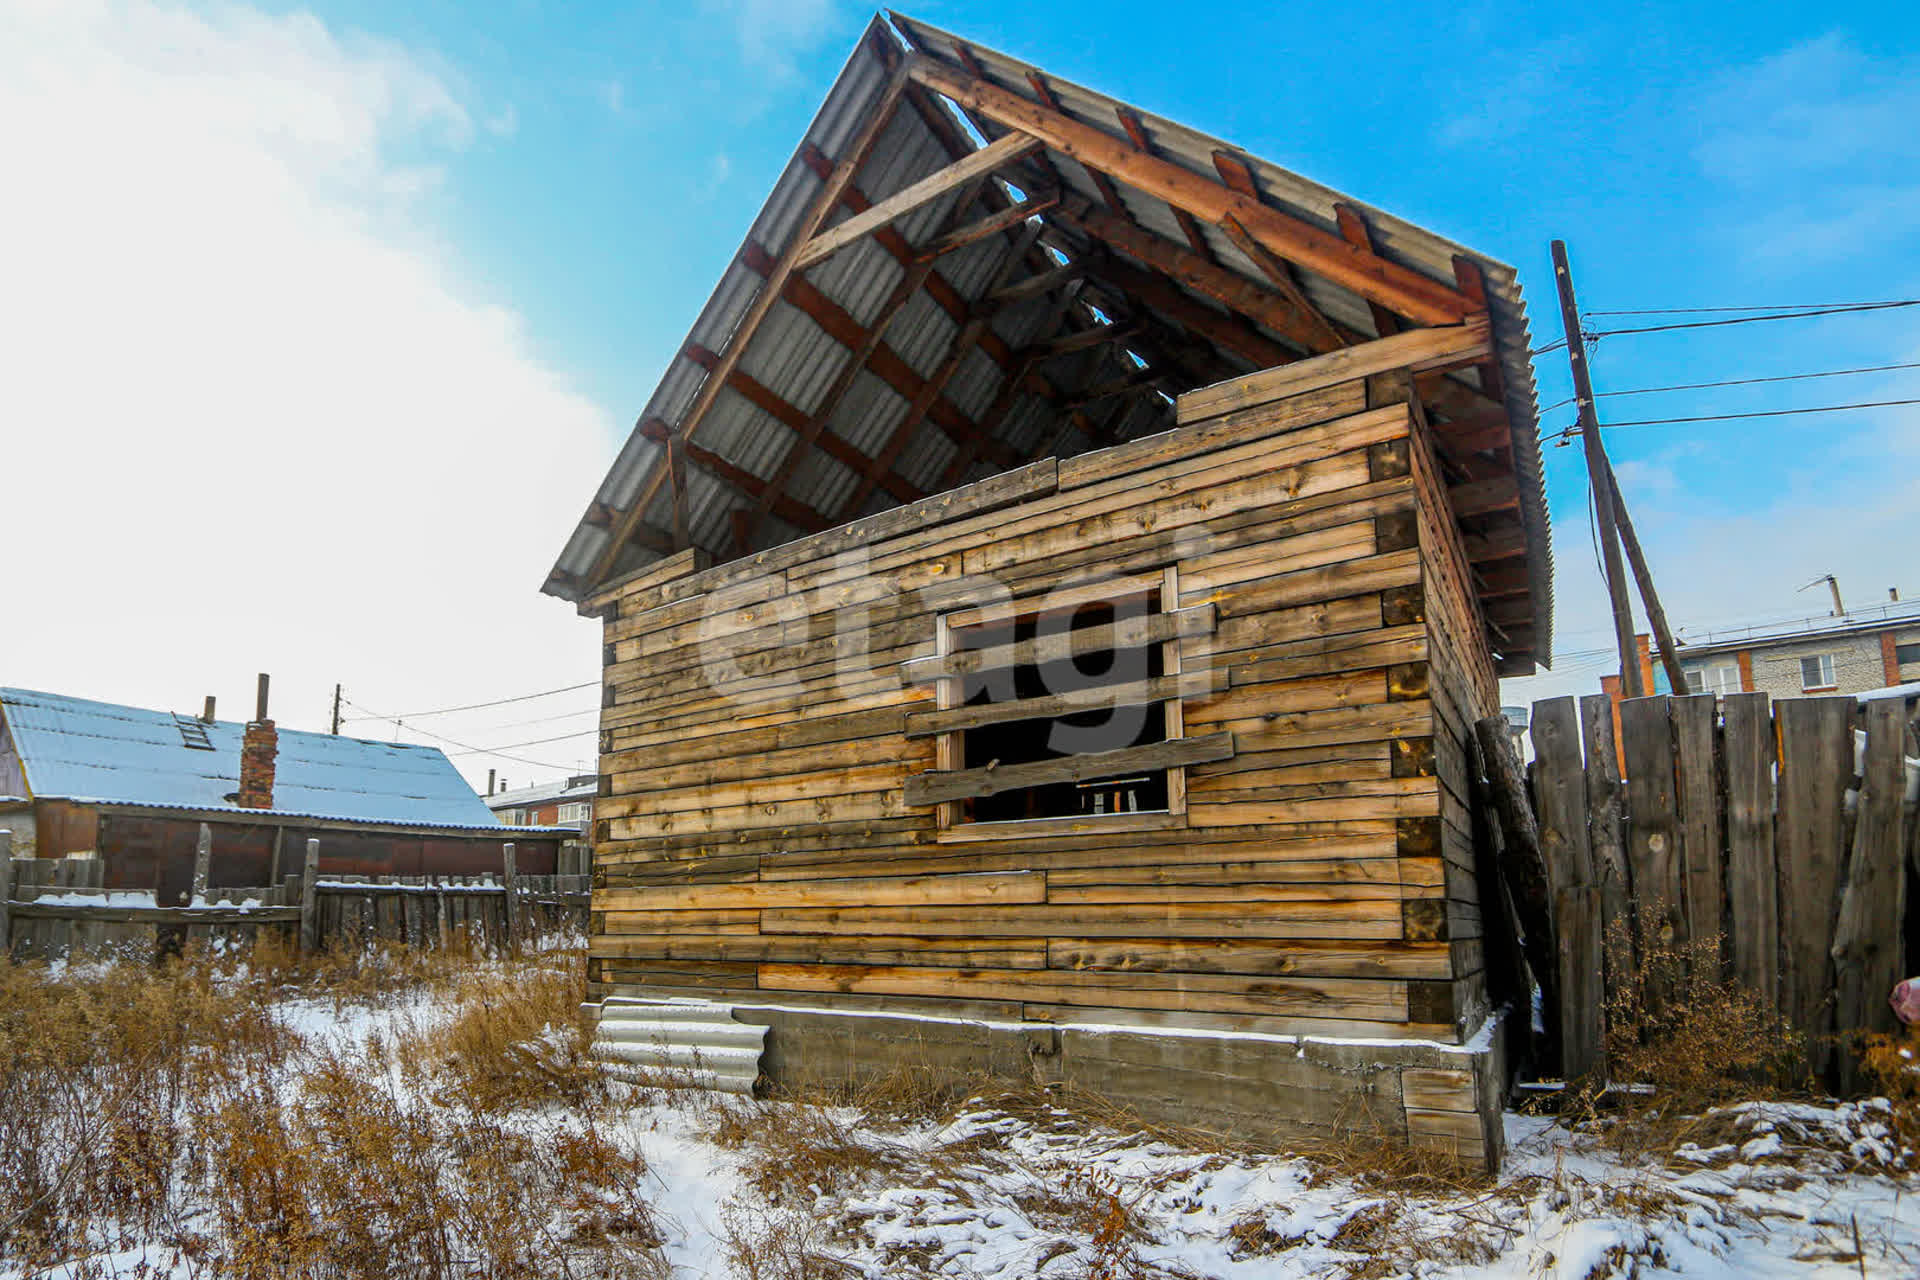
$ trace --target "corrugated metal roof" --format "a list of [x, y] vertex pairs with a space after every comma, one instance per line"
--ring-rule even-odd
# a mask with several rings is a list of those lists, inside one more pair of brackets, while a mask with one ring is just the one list
[[[230, 798], [238, 789], [243, 725], [20, 689], [0, 689], [0, 705], [35, 800], [55, 798], [204, 811], [265, 812], [321, 819], [449, 828], [496, 828], [501, 825], [438, 748], [364, 740], [279, 728], [273, 811], [241, 810]], [[189, 738], [205, 740], [206, 748], [189, 745]]]
[[[1537, 412], [1524, 304], [1513, 268], [1191, 129], [1049, 75], [1063, 114], [1124, 141], [1118, 110], [1134, 111], [1160, 157], [1216, 181], [1212, 154], [1225, 150], [1245, 160], [1264, 203], [1329, 230], [1337, 230], [1335, 205], [1348, 205], [1364, 216], [1380, 256], [1453, 288], [1456, 256], [1476, 263], [1485, 279], [1509, 422], [1528, 554], [1533, 654], [1543, 661], [1551, 650], [1551, 560], [1537, 436]], [[777, 257], [791, 249], [823, 184], [809, 158], [839, 159], [883, 98], [902, 44], [1032, 100], [1029, 65], [896, 14], [871, 23], [754, 222], [744, 247], [693, 325], [691, 341], [719, 353], [744, 320], [763, 282], [748, 263], [756, 249]], [[774, 302], [745, 345], [739, 368], [803, 413], [812, 413], [848, 356], [846, 346], [785, 298]], [[664, 449], [636, 429], [600, 487], [595, 503], [562, 552], [545, 590], [575, 600], [591, 592], [613, 528], [665, 468]], [[860, 193], [875, 202], [952, 162], [951, 142], [971, 148], [970, 127], [935, 97], [951, 128], [945, 140], [918, 111], [902, 106], [854, 180]], [[789, 426], [729, 387], [721, 390], [697, 427], [698, 443], [763, 482], [778, 474], [797, 437]], [[807, 270], [806, 281], [865, 328], [904, 272], [901, 262], [871, 235]], [[894, 504], [884, 485], [852, 510], [863, 482], [852, 468], [816, 449], [799, 456], [782, 491], [832, 524]], [[871, 373], [862, 373], [831, 415], [826, 430], [865, 455], [882, 452], [900, 427], [909, 398]], [[1000, 470], [1000, 461], [976, 458], [954, 475], [958, 447], [934, 421], [924, 421], [902, 445], [891, 469], [917, 489], [930, 492]], [[924, 291], [887, 326], [886, 343], [923, 379], [943, 362], [961, 323]], [[1049, 447], [1065, 456], [1097, 443], [1081, 431], [1062, 431], [1060, 410], [1022, 391], [991, 434], [1018, 461]], [[717, 552], [734, 545], [732, 514], [754, 500], [689, 465], [686, 502], [691, 540]], [[952, 295], [975, 302], [1009, 266], [1013, 237], [1000, 234], [940, 259], [937, 271]], [[1039, 295], [994, 314], [991, 334], [1011, 352], [1054, 335], [1064, 314], [1049, 296]], [[964, 359], [943, 392], [945, 402], [971, 421], [998, 397], [1005, 369], [978, 350]], [[677, 425], [699, 392], [708, 371], [683, 351], [675, 357], [640, 417]], [[1364, 337], [1377, 333], [1371, 307], [1362, 297], [1303, 270], [1299, 286], [1330, 321]], [[1116, 182], [1131, 220], [1164, 239], [1185, 245], [1188, 230], [1164, 202]], [[1113, 359], [1059, 359], [1047, 371], [1065, 398], [1131, 369]], [[893, 224], [909, 245], [923, 244], [956, 214], [951, 192]], [[1217, 227], [1200, 232], [1213, 259], [1264, 290], [1272, 287], [1263, 273]], [[1107, 428], [1114, 440], [1166, 428], [1170, 417], [1142, 399]], [[1105, 202], [1082, 165], [1053, 156], [1064, 196]], [[672, 529], [670, 486], [660, 484], [641, 521], [657, 532]], [[769, 515], [760, 522], [755, 550], [805, 532]], [[600, 578], [635, 569], [658, 554], [630, 543]], [[1217, 302], [1166, 277], [1192, 304], [1220, 314]], [[1480, 389], [1478, 373], [1453, 375], [1464, 386]], [[1261, 330], [1272, 343], [1293, 347], [1283, 335]], [[1105, 296], [1095, 278], [1089, 296]]]

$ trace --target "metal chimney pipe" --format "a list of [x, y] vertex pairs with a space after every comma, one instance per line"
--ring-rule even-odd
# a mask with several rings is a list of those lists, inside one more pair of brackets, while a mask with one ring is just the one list
[[201, 718], [204, 723], [211, 724], [215, 722], [216, 714], [216, 697], [208, 694], [205, 699], [203, 714]]
[[257, 694], [257, 706], [255, 720], [261, 722], [268, 721], [270, 675], [266, 673], [260, 673], [258, 677]]

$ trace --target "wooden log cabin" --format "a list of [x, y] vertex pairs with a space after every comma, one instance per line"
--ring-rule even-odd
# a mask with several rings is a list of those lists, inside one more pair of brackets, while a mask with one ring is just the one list
[[606, 667], [589, 977], [593, 998], [710, 998], [771, 1029], [762, 1070], [779, 1082], [915, 1067], [1062, 1078], [1171, 1119], [1274, 1136], [1363, 1128], [1497, 1160], [1498, 993], [1512, 977], [1484, 954], [1467, 762], [1473, 721], [1497, 710], [1497, 676], [1530, 672], [1550, 653], [1550, 568], [1526, 317], [1512, 269], [1188, 129], [897, 14], [874, 19], [563, 552], [545, 588], [603, 621]]

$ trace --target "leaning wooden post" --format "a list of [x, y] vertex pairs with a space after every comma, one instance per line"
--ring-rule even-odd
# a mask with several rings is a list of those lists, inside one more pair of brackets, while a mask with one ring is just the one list
[[521, 908], [516, 863], [516, 846], [514, 842], [505, 842], [503, 846], [503, 879], [505, 899], [507, 946], [510, 951], [521, 941]]
[[319, 924], [317, 908], [317, 887], [319, 860], [319, 842], [317, 838], [309, 838], [306, 842], [300, 901], [300, 950], [309, 953], [319, 950]]
[[1479, 721], [1475, 727], [1503, 840], [1501, 871], [1509, 889], [1524, 934], [1522, 945], [1528, 963], [1541, 990], [1549, 1042], [1559, 1049], [1558, 1011], [1559, 1007], [1558, 961], [1553, 922], [1553, 895], [1541, 850], [1538, 828], [1504, 717], [1496, 714]]
[[11, 944], [9, 903], [13, 890], [12, 833], [9, 829], [0, 829], [0, 959], [9, 958]]
[[201, 823], [199, 827], [193, 875], [191, 905], [205, 905], [209, 887], [212, 834], [209, 824]]

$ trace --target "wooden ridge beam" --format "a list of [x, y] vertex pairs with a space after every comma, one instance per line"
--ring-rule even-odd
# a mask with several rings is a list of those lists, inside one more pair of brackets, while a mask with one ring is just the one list
[[1268, 337], [1258, 329], [1228, 313], [1217, 312], [1188, 296], [1162, 275], [1111, 259], [1094, 268], [1098, 280], [1134, 300], [1137, 304], [1203, 338], [1221, 350], [1230, 352], [1259, 369], [1283, 365], [1301, 359], [1301, 354]]
[[[1277, 333], [1309, 353], [1319, 353], [1345, 345], [1336, 338], [1328, 338], [1326, 320], [1296, 302], [1204, 258], [1184, 246], [1094, 208], [1080, 209], [1064, 208], [1057, 213], [1059, 220], [1105, 245]], [[1296, 352], [1287, 352], [1285, 359], [1299, 358]]]
[[936, 237], [920, 249], [915, 257], [919, 261], [930, 261], [1022, 224], [1028, 219], [1054, 207], [1060, 201], [1060, 195], [1055, 192], [1030, 198]]
[[1004, 126], [1040, 138], [1049, 147], [1215, 225], [1231, 213], [1272, 252], [1421, 324], [1457, 324], [1477, 308], [1456, 289], [1385, 259], [1311, 223], [1268, 206], [1219, 182], [1167, 161], [1137, 151], [1128, 142], [1066, 116], [1063, 112], [921, 55], [906, 60], [913, 80]]
[[987, 301], [996, 306], [1006, 306], [1053, 290], [1082, 277], [1086, 271], [1085, 265], [1077, 260], [1061, 264], [1002, 286], [988, 294]]
[[[896, 111], [910, 82], [907, 72], [914, 59], [903, 59], [891, 74], [887, 86], [875, 108], [813, 200], [795, 236], [795, 244], [803, 244], [817, 233], [877, 144]], [[725, 375], [737, 364], [760, 324], [782, 292], [786, 280], [795, 274], [794, 255], [790, 254], [776, 263], [727, 342], [720, 369], [708, 376], [678, 424], [678, 435], [690, 441], [725, 383]], [[606, 578], [661, 485], [669, 480], [669, 466], [657, 464], [629, 507], [621, 513], [586, 578], [588, 589]]]
[[1014, 132], [915, 182], [857, 214], [812, 236], [794, 257], [794, 270], [805, 270], [843, 248], [959, 187], [1035, 151], [1042, 145], [1040, 140], [1020, 132]]

